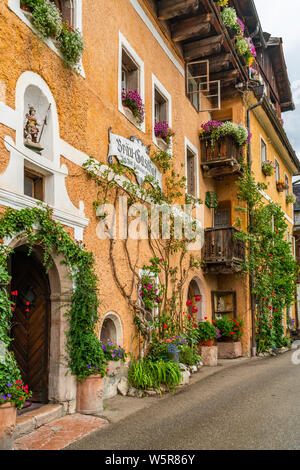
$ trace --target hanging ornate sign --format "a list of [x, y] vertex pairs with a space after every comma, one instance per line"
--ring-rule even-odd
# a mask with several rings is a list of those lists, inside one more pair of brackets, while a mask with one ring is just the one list
[[218, 197], [216, 193], [217, 192], [212, 191], [208, 191], [207, 193], [206, 191], [206, 198], [205, 203], [207, 207], [211, 209], [212, 208], [216, 209], [218, 206]]
[[131, 137], [128, 139], [112, 133], [110, 127], [109, 132], [109, 144], [108, 161], [111, 165], [113, 161], [113, 157], [116, 157], [120, 163], [132, 169], [136, 176], [138, 183], [141, 184], [144, 182], [146, 176], [152, 176], [154, 182], [158, 183], [162, 190], [162, 176], [155, 165], [150, 158], [149, 154], [150, 150], [150, 146], [148, 147], [143, 144], [141, 140], [135, 137]]

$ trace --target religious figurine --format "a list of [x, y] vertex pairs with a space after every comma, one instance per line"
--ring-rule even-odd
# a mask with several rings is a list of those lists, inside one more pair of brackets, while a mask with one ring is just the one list
[[217, 311], [219, 312], [223, 312], [225, 309], [225, 305], [223, 297], [221, 297], [218, 299], [217, 306]]
[[35, 115], [36, 111], [32, 106], [29, 108], [29, 112], [26, 115], [27, 122], [26, 122], [24, 130], [24, 137], [26, 141], [30, 141], [34, 143], [37, 143], [37, 139], [39, 132], [38, 126], [40, 126], [40, 124], [38, 124], [36, 114]]
[[[30, 105], [29, 111], [26, 115], [27, 121], [24, 128], [24, 138], [25, 140], [24, 145], [30, 149], [40, 154], [43, 148], [37, 140], [40, 132], [38, 128], [42, 125], [37, 122], [36, 110]], [[40, 136], [40, 138], [42, 134], [42, 130]]]

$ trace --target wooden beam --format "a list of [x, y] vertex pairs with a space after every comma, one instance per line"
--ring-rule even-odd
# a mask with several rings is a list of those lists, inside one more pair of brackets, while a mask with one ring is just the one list
[[191, 10], [196, 11], [199, 7], [199, 0], [162, 0], [159, 5], [158, 16], [158, 20], [167, 20], [187, 13]]
[[185, 60], [193, 60], [193, 59], [205, 57], [209, 58], [209, 56], [219, 54], [221, 51], [224, 39], [222, 35], [218, 35], [193, 42], [183, 45], [183, 52]]
[[172, 29], [172, 41], [177, 42], [182, 41], [197, 36], [205, 35], [209, 33], [211, 29], [211, 23], [213, 16], [212, 14], [207, 14], [181, 20], [175, 23]]
[[209, 65], [210, 73], [214, 73], [229, 69], [231, 58], [231, 54], [230, 53], [226, 53], [212, 58], [209, 58]]
[[238, 78], [239, 76], [240, 75], [238, 70], [237, 69], [233, 69], [233, 70], [224, 71], [211, 74], [210, 73], [210, 78], [212, 81], [217, 80], [221, 80], [221, 84], [223, 81], [224, 80], [234, 80]]

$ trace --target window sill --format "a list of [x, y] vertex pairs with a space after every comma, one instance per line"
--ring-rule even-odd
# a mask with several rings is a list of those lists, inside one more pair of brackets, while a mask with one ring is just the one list
[[123, 106], [123, 104], [121, 104], [119, 110], [136, 128], [144, 133], [145, 133], [145, 120], [141, 125], [134, 116], [131, 110], [127, 107]]
[[[12, 12], [14, 12], [22, 22], [26, 24], [34, 33], [36, 35], [39, 33], [33, 25], [31, 21], [32, 14], [20, 8], [20, 0], [8, 0], [8, 6]], [[62, 55], [56, 46], [54, 41], [48, 38], [44, 40], [44, 43], [63, 60], [64, 60]], [[78, 73], [84, 78], [86, 77], [82, 63], [82, 58], [78, 66]]]

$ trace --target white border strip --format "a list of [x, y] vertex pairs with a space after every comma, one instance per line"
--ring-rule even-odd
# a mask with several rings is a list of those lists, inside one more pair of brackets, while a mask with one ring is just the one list
[[184, 69], [176, 58], [166, 45], [164, 41], [144, 11], [141, 7], [138, 1], [139, 0], [130, 0], [130, 2], [137, 13], [143, 21], [154, 37], [169, 58], [182, 75], [184, 78], [185, 74], [185, 70]]
[[[267, 200], [272, 203], [276, 204], [278, 204], [274, 202], [264, 191], [260, 190], [259, 189], [260, 194]], [[288, 216], [288, 215], [283, 212], [286, 219], [293, 225], [294, 225], [294, 220]], [[281, 210], [283, 211], [282, 207]]]

